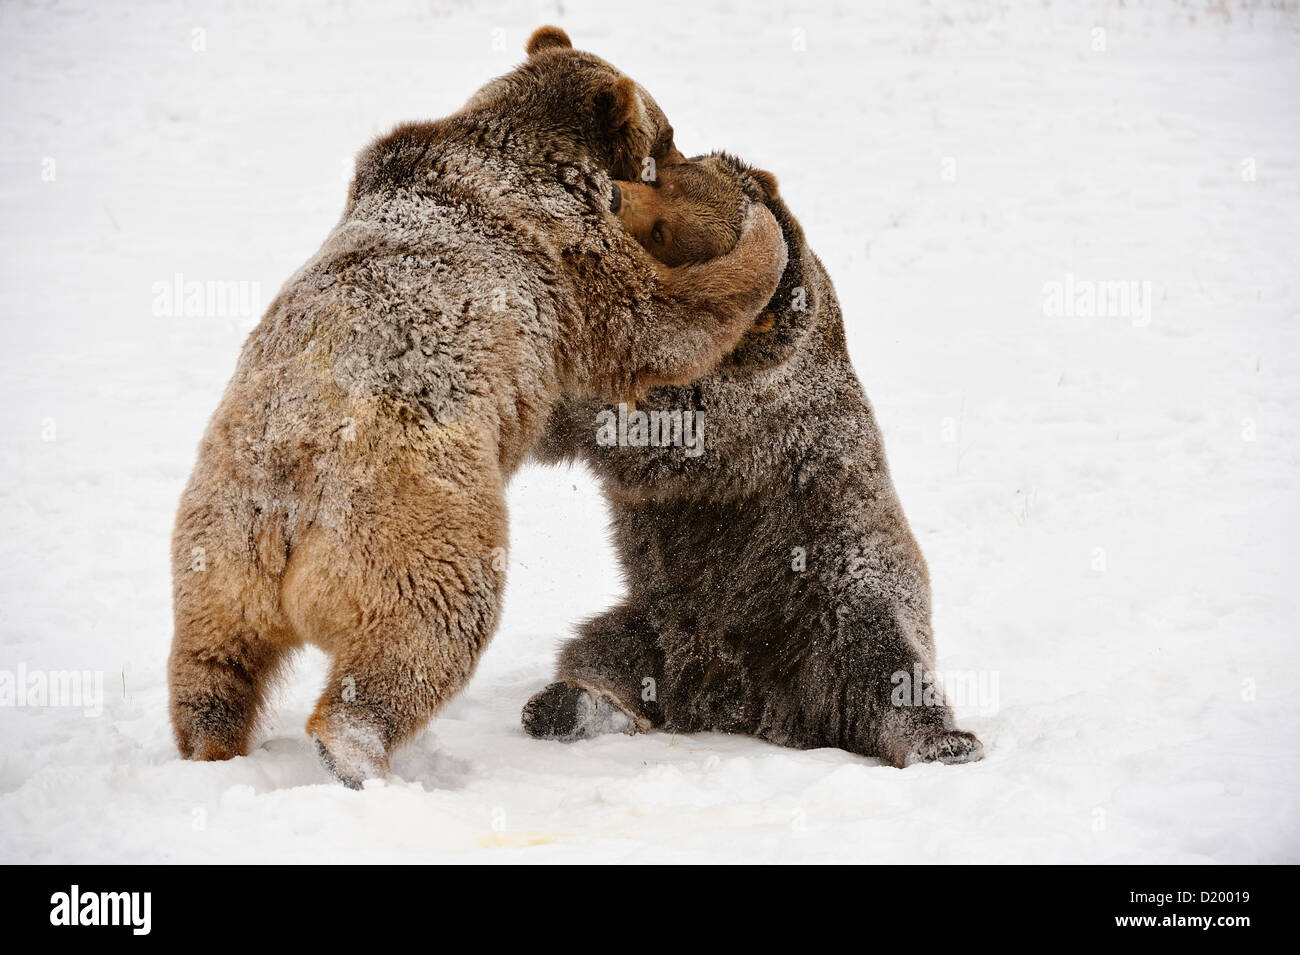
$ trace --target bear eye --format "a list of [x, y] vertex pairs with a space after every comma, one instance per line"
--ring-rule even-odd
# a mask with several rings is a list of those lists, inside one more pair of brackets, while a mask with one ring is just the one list
[[660, 245], [664, 243], [664, 237], [661, 224], [656, 223], [651, 231], [651, 238], [653, 242]]

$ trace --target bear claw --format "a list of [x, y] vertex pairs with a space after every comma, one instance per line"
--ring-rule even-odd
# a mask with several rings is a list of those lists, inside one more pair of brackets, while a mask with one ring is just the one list
[[948, 730], [935, 733], [914, 741], [905, 753], [901, 765], [906, 766], [921, 762], [938, 762], [948, 764], [954, 764], [978, 761], [983, 758], [983, 744], [973, 733], [957, 730]]

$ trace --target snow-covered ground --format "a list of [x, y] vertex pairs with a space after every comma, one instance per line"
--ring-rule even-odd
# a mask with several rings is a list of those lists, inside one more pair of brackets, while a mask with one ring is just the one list
[[[1196, 862], [1300, 861], [1297, 622], [1300, 605], [1300, 17], [1295, 4], [1156, 2], [769, 4], [672, 0], [622, 6], [591, 0], [531, 3], [140, 3], [133, 8], [87, 1], [0, 4], [0, 741], [0, 861], [999, 861]], [[646, 84], [672, 119], [686, 152], [724, 147], [772, 170], [840, 289], [855, 362], [885, 428], [897, 483], [932, 569], [941, 666], [985, 681], [958, 714], [987, 744], [981, 764], [894, 769], [835, 750], [798, 752], [722, 735], [613, 737], [567, 746], [525, 738], [518, 717], [574, 623], [614, 601], [619, 591], [598, 490], [584, 471], [525, 470], [511, 489], [513, 547], [505, 619], [469, 690], [395, 760], [395, 778], [357, 794], [325, 780], [302, 729], [323, 679], [322, 657], [303, 655], [253, 756], [215, 765], [179, 761], [167, 726], [164, 665], [171, 634], [167, 540], [198, 438], [260, 308], [236, 315], [188, 314], [173, 285], [229, 282], [261, 306], [318, 245], [339, 214], [352, 154], [397, 120], [443, 115], [519, 58], [528, 31], [551, 21]], [[102, 705], [31, 705], [3, 688], [81, 670], [102, 681]], [[1104, 282], [1137, 282], [1120, 315], [1088, 316], [1086, 295]]]

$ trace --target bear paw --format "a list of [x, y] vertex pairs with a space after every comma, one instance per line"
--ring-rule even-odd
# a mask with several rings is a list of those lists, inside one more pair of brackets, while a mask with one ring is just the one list
[[388, 771], [388, 758], [382, 735], [371, 727], [354, 723], [336, 717], [325, 722], [326, 726], [315, 729], [313, 740], [318, 757], [326, 770], [350, 789], [361, 789], [364, 780], [387, 777]]
[[937, 762], [952, 764], [979, 761], [983, 756], [983, 744], [973, 733], [957, 730], [938, 730], [924, 736], [910, 740], [906, 746], [900, 748], [899, 758], [892, 760], [895, 766], [903, 767], [921, 762]]
[[634, 734], [640, 728], [639, 721], [609, 696], [572, 683], [556, 682], [534, 695], [525, 706], [522, 715], [523, 728], [533, 737], [568, 742], [590, 738], [609, 733]]

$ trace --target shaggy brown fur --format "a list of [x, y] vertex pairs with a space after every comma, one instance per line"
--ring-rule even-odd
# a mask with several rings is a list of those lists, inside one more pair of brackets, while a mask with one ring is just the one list
[[200, 445], [197, 465], [181, 500], [173, 540], [175, 632], [169, 667], [171, 714], [178, 746], [185, 757], [220, 760], [246, 752], [269, 684], [292, 649], [310, 642], [332, 655], [330, 680], [307, 726], [325, 766], [350, 787], [386, 772], [389, 754], [465, 684], [496, 625], [508, 545], [504, 485], [534, 443], [561, 391], [615, 399], [702, 374], [736, 343], [775, 287], [786, 259], [781, 233], [769, 213], [757, 205], [735, 250], [718, 261], [673, 271], [652, 260], [621, 228], [610, 211], [611, 176], [633, 177], [643, 157], [678, 159], [667, 120], [648, 94], [606, 62], [573, 49], [561, 30], [546, 27], [530, 38], [528, 62], [480, 90], [461, 111], [441, 121], [401, 126], [360, 153], [344, 216], [318, 253], [286, 284], [246, 343], [237, 369]]
[[[791, 258], [766, 314], [768, 333], [751, 335], [717, 370], [691, 386], [658, 389], [638, 406], [641, 413], [686, 412], [703, 416], [704, 453], [673, 446], [614, 447], [597, 442], [599, 402], [571, 400], [557, 408], [538, 456], [547, 461], [582, 459], [600, 476], [612, 508], [616, 544], [629, 592], [621, 604], [584, 625], [561, 652], [556, 681], [528, 702], [523, 723], [533, 736], [570, 740], [612, 731], [634, 732], [657, 726], [679, 732], [708, 730], [752, 734], [793, 748], [836, 746], [902, 766], [921, 760], [961, 762], [980, 758], [983, 747], [973, 735], [956, 729], [943, 697], [899, 694], [898, 674], [933, 673], [934, 658], [928, 571], [891, 482], [880, 432], [847, 355], [841, 314], [833, 286], [769, 176], [720, 155], [696, 165], [695, 177], [723, 178], [708, 194], [723, 203], [714, 216], [736, 215], [738, 189], [765, 201], [783, 227]], [[654, 192], [655, 217], [685, 223], [707, 191], [697, 188], [692, 199]], [[723, 235], [707, 222], [699, 230], [725, 246]]]

